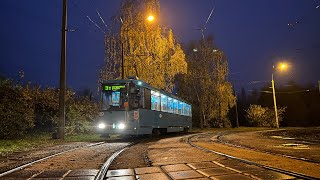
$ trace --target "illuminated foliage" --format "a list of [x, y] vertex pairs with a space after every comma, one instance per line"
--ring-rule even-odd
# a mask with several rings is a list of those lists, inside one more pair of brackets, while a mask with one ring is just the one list
[[231, 124], [227, 117], [229, 109], [235, 105], [235, 98], [232, 92], [232, 85], [227, 81], [228, 71], [228, 65], [227, 60], [222, 51], [217, 51], [214, 47], [212, 38], [209, 38], [204, 41], [194, 42], [190, 44], [187, 50], [188, 68], [187, 74], [179, 77], [179, 88], [178, 95], [181, 96], [191, 102], [193, 106], [193, 117], [199, 118], [199, 127], [229, 127]]
[[[172, 91], [174, 87], [174, 79], [176, 74], [185, 73], [187, 69], [187, 64], [185, 60], [185, 55], [179, 44], [175, 39], [171, 29], [167, 30], [159, 25], [158, 20], [160, 12], [160, 4], [158, 0], [138, 0], [134, 1], [130, 0], [124, 0], [121, 5], [120, 12], [116, 19], [118, 23], [120, 18], [121, 20], [120, 26], [117, 30], [120, 30], [119, 34], [115, 33], [117, 29], [111, 32], [106, 36], [105, 65], [100, 71], [100, 82], [109, 79], [117, 79], [121, 78], [121, 61], [122, 55], [121, 50], [123, 44], [124, 60], [124, 77], [131, 76], [136, 76], [153, 86], [170, 91]], [[147, 21], [146, 19], [151, 14], [156, 18], [151, 22]]]
[[[275, 115], [274, 110], [267, 107], [263, 107], [260, 105], [250, 105], [248, 109], [246, 110], [247, 116], [246, 116], [251, 126], [264, 127], [276, 127]], [[278, 108], [278, 119], [280, 123], [283, 119], [284, 113], [286, 108]]]

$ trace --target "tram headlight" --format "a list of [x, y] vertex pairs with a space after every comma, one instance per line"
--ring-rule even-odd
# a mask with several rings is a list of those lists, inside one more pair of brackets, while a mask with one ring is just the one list
[[99, 123], [98, 126], [99, 129], [103, 129], [107, 126], [103, 123]]
[[119, 125], [118, 123], [118, 128], [121, 129], [125, 129], [125, 124], [124, 123], [120, 123]]

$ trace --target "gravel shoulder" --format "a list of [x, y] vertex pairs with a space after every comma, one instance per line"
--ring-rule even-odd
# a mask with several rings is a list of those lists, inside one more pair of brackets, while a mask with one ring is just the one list
[[88, 142], [75, 142], [71, 143], [67, 143], [59, 145], [52, 146], [39, 148], [27, 151], [11, 153], [9, 154], [0, 156], [0, 171], [1, 173], [21, 165], [26, 164], [35, 160], [43, 158], [50, 155], [64, 151], [89, 145], [94, 143]]
[[59, 170], [64, 169], [68, 170], [83, 169], [99, 169], [104, 163], [109, 156], [118, 149], [119, 149], [129, 144], [127, 143], [105, 143], [100, 145], [82, 148], [56, 156], [47, 160], [35, 164], [25, 169], [28, 170], [43, 170], [41, 169], [50, 170]]

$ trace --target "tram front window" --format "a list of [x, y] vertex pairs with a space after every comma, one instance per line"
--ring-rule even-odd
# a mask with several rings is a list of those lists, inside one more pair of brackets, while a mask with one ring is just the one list
[[124, 102], [126, 102], [126, 86], [124, 85], [104, 85], [103, 88], [101, 101], [101, 109], [104, 110], [120, 110], [124, 109]]

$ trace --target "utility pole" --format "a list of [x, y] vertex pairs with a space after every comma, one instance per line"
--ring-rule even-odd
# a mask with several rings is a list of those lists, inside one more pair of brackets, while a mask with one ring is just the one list
[[320, 95], [320, 80], [318, 80], [319, 93]]
[[[274, 75], [272, 71], [272, 85], [273, 93], [274, 107], [275, 114], [276, 128], [279, 128], [278, 115], [277, 110], [276, 99], [275, 90], [274, 79]], [[274, 64], [273, 66], [273, 72], [274, 70]]]
[[124, 78], [124, 45], [122, 41], [121, 44], [121, 52], [122, 50], [121, 54], [122, 52], [121, 59], [121, 71], [122, 69], [121, 76], [123, 80]]
[[65, 129], [65, 105], [66, 85], [66, 42], [67, 22], [67, 0], [63, 0], [63, 8], [62, 23], [61, 38], [62, 36], [61, 43], [61, 53], [60, 72], [60, 82], [59, 101], [59, 114], [58, 131], [57, 138], [62, 139], [64, 139]]

